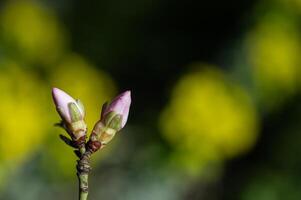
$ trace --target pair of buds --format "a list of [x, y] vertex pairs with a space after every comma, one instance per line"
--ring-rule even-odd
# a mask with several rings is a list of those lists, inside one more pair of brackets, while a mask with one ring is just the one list
[[[83, 105], [80, 100], [76, 100], [69, 95], [63, 91], [57, 88], [53, 88], [52, 93], [53, 99], [57, 110], [62, 120], [60, 124], [67, 132], [71, 138], [72, 146], [76, 147], [80, 147], [82, 145], [86, 145], [91, 152], [94, 152], [103, 147], [109, 142], [110, 142], [117, 132], [121, 130], [125, 125], [127, 121], [131, 102], [131, 94], [129, 90], [119, 95], [113, 99], [111, 103], [105, 103], [102, 108], [100, 119], [95, 125], [93, 129], [87, 144], [86, 144], [87, 130], [87, 126], [84, 119], [85, 117], [85, 110]], [[66, 142], [67, 138], [63, 137], [62, 139]]]

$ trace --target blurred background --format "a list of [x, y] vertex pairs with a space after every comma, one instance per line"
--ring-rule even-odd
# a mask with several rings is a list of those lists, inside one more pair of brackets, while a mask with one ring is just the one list
[[64, 131], [52, 125], [60, 120], [51, 98], [51, 86], [59, 87], [83, 102], [87, 111], [87, 122], [90, 130], [99, 117], [102, 104], [120, 92], [128, 89], [132, 90], [132, 106], [127, 126], [107, 147], [93, 156], [93, 170], [90, 177], [90, 199], [129, 200], [299, 200], [301, 196], [301, 118], [301, 0], [253, 0], [203, 1], [133, 0], [127, 1], [119, 0], [61, 1], [57, 0], [25, 1], [1, 1], [0, 5], [0, 199], [13, 200], [53, 199], [62, 200], [76, 199], [78, 190], [75, 169], [76, 158], [71, 149], [60, 141], [58, 135]]

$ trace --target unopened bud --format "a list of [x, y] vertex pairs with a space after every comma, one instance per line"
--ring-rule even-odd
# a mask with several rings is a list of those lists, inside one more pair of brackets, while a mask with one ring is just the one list
[[84, 121], [85, 113], [84, 108], [81, 102], [78, 100], [73, 99], [72, 97], [63, 91], [57, 88], [53, 88], [52, 90], [52, 94], [55, 105], [57, 110], [60, 115], [63, 122], [68, 130], [68, 133], [71, 134], [72, 139], [76, 141], [85, 139], [86, 131], [86, 124]]
[[115, 98], [109, 105], [106, 102], [103, 106], [101, 114], [101, 118], [95, 125], [92, 132], [91, 137], [90, 135], [89, 145], [93, 152], [99, 150], [95, 147], [102, 147], [111, 141], [117, 132], [122, 129], [125, 125], [127, 121], [131, 102], [131, 95], [130, 91], [126, 91]]
[[117, 116], [122, 119], [121, 120], [120, 129], [124, 127], [127, 121], [129, 113], [129, 110], [131, 102], [131, 92], [129, 91], [127, 91], [119, 95], [115, 98], [113, 100], [109, 105], [105, 104], [103, 107], [101, 116], [101, 120], [106, 123], [108, 123], [114, 118]]

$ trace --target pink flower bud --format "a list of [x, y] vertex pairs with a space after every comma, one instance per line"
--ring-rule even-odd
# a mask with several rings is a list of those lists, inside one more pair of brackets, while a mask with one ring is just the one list
[[111, 113], [114, 113], [114, 116], [117, 115], [121, 116], [121, 120], [120, 129], [124, 127], [127, 121], [129, 113], [129, 110], [131, 102], [131, 92], [129, 91], [125, 91], [113, 99], [111, 103], [109, 105], [105, 105], [103, 108], [101, 116], [101, 120], [103, 121], [104, 119], [106, 122], [106, 119], [112, 117]]
[[99, 149], [102, 148], [111, 141], [117, 132], [124, 127], [126, 123], [128, 118], [131, 101], [131, 91], [127, 91], [114, 98], [110, 104], [105, 103], [102, 109], [101, 118], [95, 125], [90, 136], [88, 144], [90, 151], [95, 152]]
[[[72, 123], [72, 120], [74, 123], [74, 118], [77, 118], [82, 121], [85, 115], [84, 109], [82, 105], [79, 100], [76, 100], [74, 99], [69, 95], [63, 91], [57, 88], [53, 88], [52, 91], [52, 96], [56, 107], [58, 112], [63, 120], [64, 121], [68, 123]], [[74, 113], [75, 111], [75, 115]], [[73, 117], [72, 115], [73, 113]]]

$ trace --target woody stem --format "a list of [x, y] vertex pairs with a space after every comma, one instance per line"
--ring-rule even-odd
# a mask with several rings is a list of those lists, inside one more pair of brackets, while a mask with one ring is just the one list
[[79, 183], [79, 200], [87, 200], [88, 194], [88, 176], [91, 169], [90, 164], [90, 157], [91, 153], [90, 151], [86, 151], [84, 147], [83, 148], [79, 148], [81, 155], [80, 159], [77, 162], [77, 167], [76, 165], [77, 170], [77, 174]]

